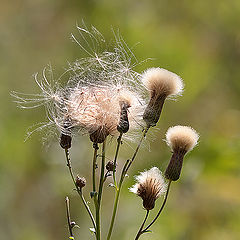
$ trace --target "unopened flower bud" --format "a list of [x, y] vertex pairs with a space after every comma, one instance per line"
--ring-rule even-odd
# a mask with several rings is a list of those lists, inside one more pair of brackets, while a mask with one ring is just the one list
[[165, 177], [170, 180], [175, 181], [179, 179], [181, 172], [183, 161], [185, 154], [193, 149], [197, 143], [199, 138], [199, 136], [195, 130], [190, 127], [184, 126], [177, 126], [169, 128], [166, 134], [166, 141], [167, 143], [170, 147], [173, 153], [173, 154], [170, 161], [168, 166], [165, 172]]
[[183, 89], [183, 84], [181, 78], [176, 74], [164, 69], [158, 68], [150, 68], [143, 73], [142, 81], [145, 86], [149, 91], [150, 95], [150, 100], [148, 106], [147, 106], [143, 115], [143, 118], [146, 123], [148, 127], [155, 126], [157, 123], [160, 117], [164, 102], [168, 96], [173, 96], [180, 95]]
[[80, 189], [84, 187], [85, 187], [86, 183], [86, 179], [83, 177], [81, 177], [77, 176], [76, 179], [76, 183], [77, 187], [81, 188]]
[[114, 161], [108, 161], [108, 164], [107, 162], [106, 167], [107, 171], [114, 171], [114, 167], [115, 169], [114, 165]]
[[128, 132], [129, 128], [128, 112], [128, 108], [131, 106], [127, 104], [129, 103], [123, 102], [125, 101], [120, 101], [120, 106], [121, 110], [120, 115], [120, 119], [119, 123], [117, 127], [117, 129], [120, 133], [124, 133]]
[[68, 135], [62, 133], [60, 137], [60, 145], [63, 149], [67, 149], [71, 148], [72, 137]]

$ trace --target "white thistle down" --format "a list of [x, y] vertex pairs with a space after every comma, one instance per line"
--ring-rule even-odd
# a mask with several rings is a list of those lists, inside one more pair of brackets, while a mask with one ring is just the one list
[[116, 135], [121, 110], [120, 103], [124, 98], [129, 104], [128, 110], [130, 131], [142, 126], [142, 117], [145, 106], [145, 101], [143, 100], [144, 88], [140, 80], [140, 75], [131, 69], [138, 63], [135, 57], [131, 51], [120, 37], [115, 35], [115, 45], [112, 51], [103, 50], [99, 50], [105, 42], [103, 36], [93, 27], [89, 30], [78, 27], [79, 33], [79, 40], [72, 35], [73, 40], [88, 54], [88, 57], [80, 59], [69, 65], [69, 67], [63, 75], [67, 73], [71, 75], [63, 88], [58, 81], [53, 79], [51, 69], [44, 69], [42, 78], [38, 79], [36, 74], [35, 81], [40, 88], [42, 93], [34, 95], [22, 94], [14, 92], [12, 94], [20, 106], [24, 108], [33, 108], [41, 106], [45, 106], [47, 114], [47, 122], [34, 131], [48, 127], [57, 127], [59, 133], [70, 135], [77, 131], [90, 134], [100, 128], [107, 129], [107, 135]]

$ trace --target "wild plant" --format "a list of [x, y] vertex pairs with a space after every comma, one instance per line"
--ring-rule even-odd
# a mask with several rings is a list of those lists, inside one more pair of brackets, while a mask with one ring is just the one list
[[[79, 34], [77, 38], [72, 34], [72, 38], [87, 55], [70, 64], [64, 74], [69, 74], [68, 80], [64, 83], [51, 77], [51, 69], [44, 69], [42, 77], [35, 76], [35, 81], [41, 90], [40, 94], [23, 94], [12, 92], [18, 105], [24, 108], [32, 108], [44, 106], [46, 110], [48, 122], [41, 125], [33, 131], [45, 128], [56, 129], [60, 145], [64, 151], [66, 159], [66, 163], [76, 191], [80, 198], [89, 216], [92, 225], [90, 229], [96, 240], [105, 239], [111, 239], [117, 213], [121, 191], [126, 177], [137, 158], [138, 152], [150, 130], [155, 127], [159, 120], [166, 99], [174, 99], [182, 94], [184, 85], [182, 80], [177, 74], [161, 68], [150, 68], [142, 73], [137, 73], [134, 69], [139, 63], [131, 50], [124, 41], [119, 34], [115, 34], [114, 46], [111, 50], [107, 50], [107, 44], [101, 33], [95, 28], [77, 27]], [[137, 183], [129, 189], [143, 200], [143, 208], [146, 212], [145, 217], [135, 236], [135, 240], [139, 239], [144, 234], [150, 232], [150, 229], [159, 217], [166, 203], [171, 183], [179, 179], [182, 167], [184, 156], [196, 146], [199, 136], [195, 130], [187, 126], [175, 126], [169, 128], [166, 134], [166, 142], [173, 153], [164, 174], [156, 167], [144, 171], [135, 177]], [[72, 139], [79, 134], [88, 136], [91, 142], [93, 154], [92, 167], [85, 176], [91, 175], [92, 181], [88, 183], [84, 177], [76, 175], [71, 163], [70, 152], [72, 145]], [[115, 195], [113, 202], [113, 208], [107, 236], [102, 235], [101, 215], [102, 207], [102, 198], [105, 184], [107, 179], [111, 179]], [[118, 169], [118, 160], [122, 144], [137, 140], [137, 147], [126, 161], [122, 168]], [[73, 230], [76, 225], [72, 220], [70, 214], [69, 198], [66, 197], [67, 220], [69, 231], [69, 239], [75, 239], [75, 234]], [[106, 163], [108, 139], [111, 139], [111, 145], [117, 144], [114, 157]], [[84, 188], [87, 183], [92, 185], [90, 197], [95, 209], [91, 209], [86, 199]], [[156, 206], [156, 200], [163, 195], [163, 200], [156, 215], [148, 222], [151, 212]]]

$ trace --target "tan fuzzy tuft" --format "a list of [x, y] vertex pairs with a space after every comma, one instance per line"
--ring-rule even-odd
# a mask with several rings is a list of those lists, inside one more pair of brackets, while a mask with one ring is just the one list
[[187, 126], [175, 126], [169, 128], [166, 134], [166, 141], [172, 150], [172, 151], [176, 151], [180, 149], [181, 149], [187, 152], [191, 151], [196, 145], [198, 142], [199, 136], [197, 132], [192, 128]]
[[137, 183], [131, 188], [129, 190], [137, 195], [142, 198], [143, 202], [143, 206], [146, 210], [150, 210], [154, 208], [155, 204], [155, 202], [166, 190], [166, 185], [163, 177], [161, 171], [156, 167], [154, 167], [149, 170], [141, 173], [140, 174], [140, 175], [136, 177]]
[[182, 79], [176, 74], [165, 69], [159, 68], [149, 68], [144, 72], [142, 77], [142, 81], [146, 88], [150, 91], [151, 97], [154, 95], [160, 96], [161, 95], [168, 97], [166, 96], [172, 96], [181, 95], [184, 86], [183, 85]]

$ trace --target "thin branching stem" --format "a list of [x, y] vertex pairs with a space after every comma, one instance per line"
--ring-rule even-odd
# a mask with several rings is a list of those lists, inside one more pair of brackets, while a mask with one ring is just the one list
[[95, 174], [97, 163], [96, 164], [97, 159], [97, 155], [98, 147], [97, 143], [94, 143], [93, 145], [94, 151], [93, 160], [92, 173], [92, 177], [93, 193], [97, 192], [96, 191], [96, 179]]
[[[108, 234], [107, 239], [108, 240], [112, 237], [111, 236], [115, 220], [117, 209], [118, 204], [119, 200], [120, 193], [122, 184], [123, 182], [123, 178], [121, 174], [120, 183], [119, 181], [119, 186], [116, 190], [116, 192], [114, 204], [112, 216], [110, 225]], [[129, 164], [129, 160], [127, 160], [123, 168], [123, 170], [126, 169], [127, 165]]]
[[138, 240], [141, 235], [142, 230], [146, 222], [149, 215], [149, 210], [147, 210], [146, 213], [143, 223], [142, 223], [138, 232], [136, 236], [135, 240]]
[[131, 165], [136, 157], [142, 143], [145, 138], [147, 133], [149, 129], [148, 127], [144, 129], [143, 132], [142, 136], [132, 157], [132, 158], [127, 160], [122, 170], [121, 176], [119, 182], [118, 188], [116, 188], [116, 191], [114, 205], [111, 221], [107, 238], [107, 240], [109, 240], [111, 237], [112, 232], [115, 220], [117, 210], [119, 199], [120, 193], [124, 179]]
[[84, 205], [84, 206], [88, 213], [93, 225], [93, 226], [96, 231], [96, 224], [92, 213], [83, 195], [82, 190], [83, 189], [79, 189], [79, 188], [76, 184], [75, 178], [73, 173], [71, 163], [69, 154], [69, 150], [67, 149], [65, 149], [65, 153], [67, 162], [67, 164], [71, 177], [76, 188], [77, 192], [81, 199]]
[[162, 211], [164, 208], [165, 204], [166, 204], [169, 193], [171, 182], [171, 180], [169, 180], [167, 188], [167, 191], [165, 195], [164, 200], [161, 207], [159, 211], [155, 217], [147, 227], [142, 230], [141, 234], [145, 232], [153, 225], [160, 215]]
[[149, 129], [149, 127], [148, 127], [144, 129], [143, 132], [142, 136], [136, 149], [126, 169], [126, 174], [127, 172], [135, 159], [140, 148], [143, 141], [144, 140]]
[[102, 157], [101, 169], [99, 185], [97, 201], [95, 205], [96, 207], [96, 225], [97, 227], [96, 232], [97, 240], [100, 240], [101, 236], [101, 226], [100, 215], [101, 203], [103, 187], [104, 182], [105, 178], [104, 172], [105, 168], [105, 156], [106, 140], [105, 140], [102, 145], [102, 152], [101, 159]]
[[68, 238], [74, 239], [74, 237], [72, 229], [71, 221], [70, 212], [69, 199], [67, 196], [65, 200], [66, 206], [66, 212], [68, 225], [70, 237]]
[[105, 177], [104, 175], [105, 165], [105, 155], [106, 145], [106, 141], [104, 141], [102, 145], [102, 154], [101, 158], [102, 158], [101, 168], [101, 172], [99, 185], [98, 198], [98, 203], [100, 206], [102, 195], [103, 185]]
[[116, 189], [118, 189], [116, 178], [116, 171], [117, 161], [119, 150], [121, 145], [121, 141], [123, 133], [120, 133], [120, 134], [117, 140], [117, 146], [115, 155], [114, 160], [113, 176], [113, 180], [115, 188]]

